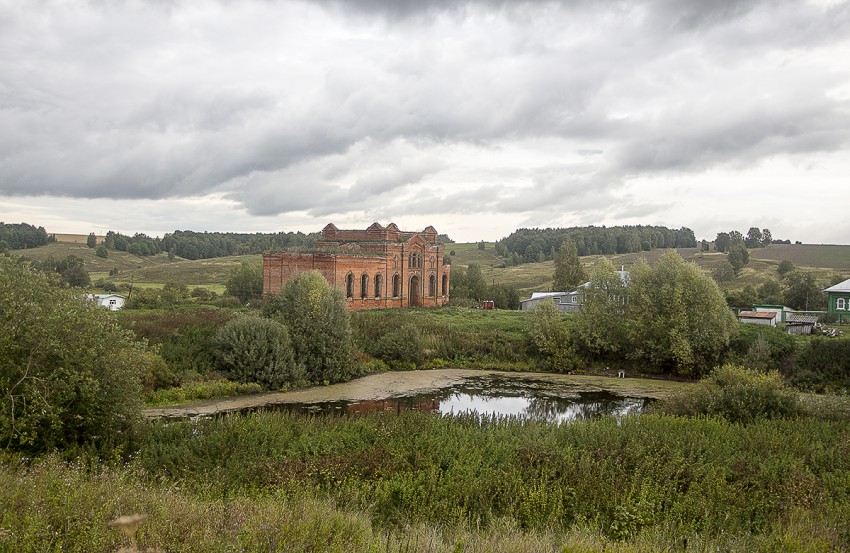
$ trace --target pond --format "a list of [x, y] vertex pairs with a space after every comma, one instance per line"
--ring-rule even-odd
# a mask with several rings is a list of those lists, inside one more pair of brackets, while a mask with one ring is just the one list
[[642, 412], [650, 401], [674, 394], [691, 384], [654, 379], [519, 372], [455, 368], [392, 372], [372, 374], [349, 382], [289, 391], [272, 392], [200, 401], [187, 404], [145, 408], [145, 415], [151, 418], [168, 417], [185, 418], [204, 417], [226, 412], [247, 412], [260, 409], [272, 409], [316, 413], [336, 413], [353, 414], [378, 411], [383, 412], [414, 410], [451, 415], [458, 415], [473, 411], [480, 414], [524, 417], [550, 421], [566, 421], [611, 415], [618, 417]]
[[651, 399], [643, 397], [624, 397], [610, 391], [579, 391], [573, 386], [547, 380], [499, 374], [487, 374], [468, 378], [462, 382], [423, 393], [415, 393], [362, 401], [341, 401], [284, 403], [267, 405], [261, 408], [306, 413], [332, 413], [354, 415], [375, 412], [400, 412], [413, 410], [451, 416], [473, 413], [490, 416], [505, 416], [559, 423], [608, 416], [620, 417], [641, 413]]

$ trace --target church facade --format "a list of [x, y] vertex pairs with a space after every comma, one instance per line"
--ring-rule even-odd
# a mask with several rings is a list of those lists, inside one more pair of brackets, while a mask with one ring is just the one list
[[376, 222], [364, 230], [341, 230], [329, 223], [322, 231], [322, 237], [316, 242], [314, 251], [307, 253], [270, 252], [263, 255], [263, 267], [264, 293], [278, 294], [284, 283], [299, 272], [315, 270], [322, 274], [329, 284], [343, 292], [348, 310], [413, 307], [440, 307], [449, 300], [450, 266], [443, 263], [444, 246], [438, 243], [438, 233], [431, 225], [420, 232], [401, 231], [393, 222], [384, 227]]

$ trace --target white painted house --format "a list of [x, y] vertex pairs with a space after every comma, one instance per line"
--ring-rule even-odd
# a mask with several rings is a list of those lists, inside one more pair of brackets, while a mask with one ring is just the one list
[[113, 294], [86, 294], [86, 298], [96, 302], [99, 307], [103, 307], [108, 309], [111, 311], [115, 311], [123, 308], [125, 304], [125, 300], [124, 296]]

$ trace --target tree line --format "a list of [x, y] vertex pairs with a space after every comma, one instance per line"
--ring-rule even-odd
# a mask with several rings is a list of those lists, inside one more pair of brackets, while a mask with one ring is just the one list
[[0, 252], [17, 249], [24, 249], [33, 248], [45, 245], [51, 240], [46, 231], [43, 227], [36, 227], [27, 223], [11, 224], [0, 222]]
[[125, 251], [134, 255], [143, 256], [156, 255], [165, 252], [171, 257], [178, 256], [185, 259], [194, 260], [238, 255], [257, 254], [274, 250], [285, 250], [312, 247], [317, 235], [297, 232], [259, 233], [232, 233], [179, 231], [167, 233], [161, 238], [140, 233], [130, 236], [111, 231], [106, 234], [104, 245], [109, 250]]
[[698, 246], [693, 230], [686, 227], [675, 229], [659, 226], [635, 226], [598, 227], [594, 226], [562, 228], [530, 229], [519, 229], [496, 243], [496, 254], [508, 259], [510, 265], [547, 261], [556, 257], [562, 244], [566, 241], [575, 242], [578, 256], [595, 255], [608, 255], [648, 251], [661, 248], [685, 248]]

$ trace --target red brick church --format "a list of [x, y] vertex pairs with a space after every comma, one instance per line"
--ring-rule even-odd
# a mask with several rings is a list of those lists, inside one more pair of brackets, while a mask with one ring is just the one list
[[434, 307], [443, 305], [449, 298], [450, 265], [443, 264], [443, 245], [439, 244], [437, 231], [431, 225], [420, 232], [400, 231], [393, 222], [385, 227], [375, 222], [365, 230], [341, 230], [329, 223], [322, 231], [322, 237], [316, 243], [314, 251], [309, 253], [270, 252], [263, 255], [264, 293], [278, 294], [285, 281], [300, 271], [318, 270], [332, 286], [342, 291], [349, 310], [407, 307], [411, 306]]

